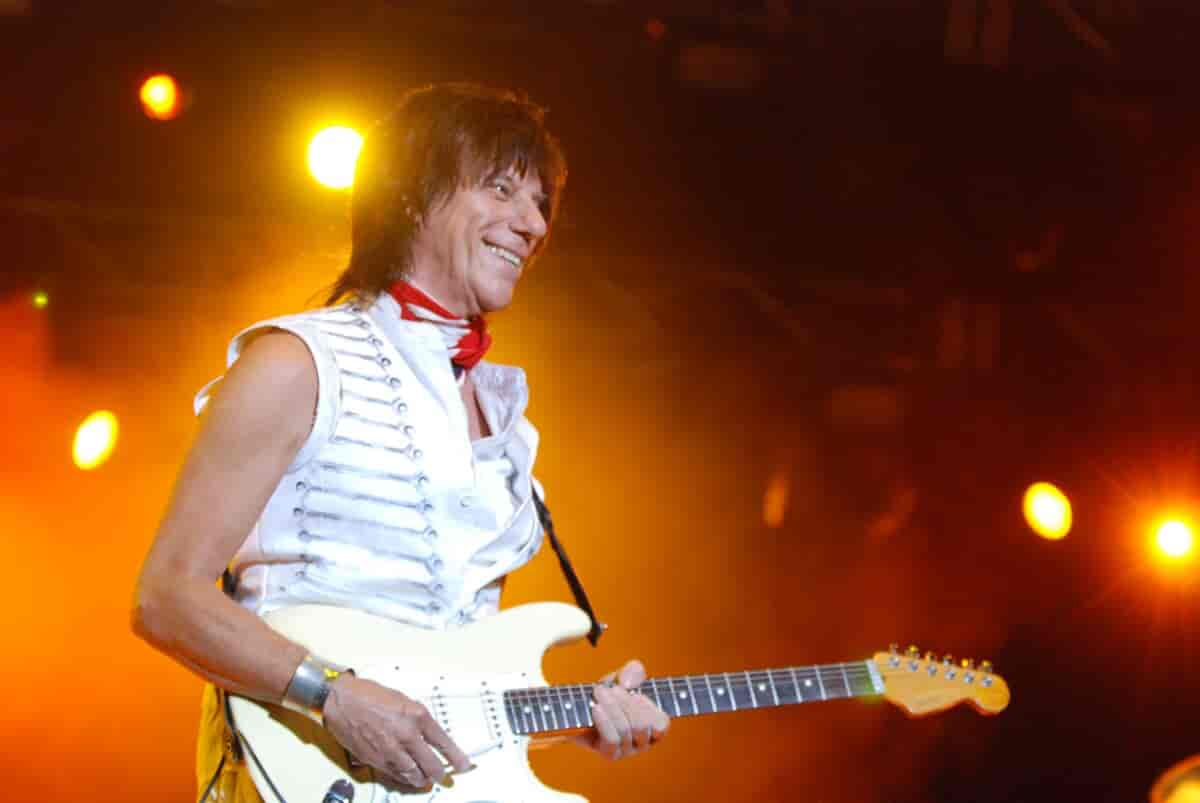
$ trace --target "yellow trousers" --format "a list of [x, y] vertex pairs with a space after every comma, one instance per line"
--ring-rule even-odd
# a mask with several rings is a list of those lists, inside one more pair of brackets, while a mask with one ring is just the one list
[[224, 756], [225, 761], [216, 780], [203, 803], [264, 803], [252, 781], [244, 760], [238, 760], [232, 753], [232, 736], [227, 729], [223, 711], [223, 697], [212, 684], [205, 684], [202, 697], [196, 761], [197, 785], [197, 800], [209, 787]]

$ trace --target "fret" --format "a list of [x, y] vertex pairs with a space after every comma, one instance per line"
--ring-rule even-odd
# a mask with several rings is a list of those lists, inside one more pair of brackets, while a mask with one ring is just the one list
[[665, 712], [658, 689], [659, 681], [653, 679], [650, 683], [650, 687], [654, 695], [655, 701], [659, 709]]
[[692, 703], [692, 714], [699, 714], [700, 712], [698, 708], [690, 676], [684, 676], [683, 679], [687, 687], [687, 699]]
[[520, 733], [521, 728], [516, 718], [513, 702], [511, 695], [506, 693], [501, 695], [504, 702], [505, 710], [510, 728], [515, 733]]
[[679, 707], [674, 688], [673, 679], [669, 677], [667, 679], [670, 697], [674, 707], [676, 716], [680, 716], [682, 715]]
[[745, 675], [750, 698], [751, 707], [758, 708], [758, 704], [754, 690], [754, 683], [748, 671], [743, 672], [744, 677]]
[[577, 685], [571, 687], [570, 697], [576, 717], [577, 727], [586, 727], [591, 723], [586, 718], [589, 711], [589, 707], [587, 701], [586, 690], [582, 687]]
[[577, 701], [580, 705], [581, 717], [583, 727], [591, 727], [594, 723], [592, 712], [593, 699], [592, 696], [592, 687], [587, 685], [581, 685], [576, 687], [578, 697]]
[[575, 728], [575, 724], [572, 720], [573, 706], [568, 696], [568, 691], [562, 687], [553, 687], [554, 693], [556, 697], [560, 721], [563, 729]]
[[796, 671], [795, 667], [789, 667], [788, 670], [791, 676], [793, 684], [795, 688], [797, 701], [799, 703], [805, 702], [803, 694]]
[[820, 694], [822, 700], [826, 700], [828, 699], [823, 681], [822, 681], [820, 669], [819, 667], [815, 669], [815, 674]]
[[527, 699], [527, 695], [522, 694], [515, 697], [515, 702], [520, 711], [522, 720], [522, 724], [525, 734], [533, 733], [536, 728], [536, 721], [532, 713], [531, 707]]
[[[538, 692], [535, 688], [530, 694], [531, 699], [530, 703], [533, 709], [535, 725], [540, 731], [548, 730], [547, 721], [545, 716], [545, 712], [542, 708], [541, 702], [538, 698]], [[540, 718], [540, 725], [538, 723]]]
[[731, 686], [728, 673], [723, 673], [725, 688], [728, 691], [733, 711], [738, 711], [736, 696]]
[[781, 705], [790, 705], [802, 702], [802, 699], [798, 699], [798, 690], [795, 685], [794, 676], [792, 679], [792, 685], [788, 686], [789, 674], [789, 670], [785, 669], [781, 669], [773, 672], [773, 676], [778, 675], [775, 686]]
[[766, 672], [768, 683], [771, 689], [774, 701], [774, 705], [777, 706], [781, 705], [780, 698], [773, 679], [773, 670], [767, 670]]
[[823, 666], [818, 668], [819, 674], [832, 674], [833, 678], [823, 678], [827, 693], [831, 699], [839, 699], [845, 696], [843, 692], [838, 688], [841, 684], [841, 678], [835, 666]]
[[713, 691], [710, 676], [705, 673], [704, 677], [710, 701], [712, 705], [712, 711], [715, 712], [719, 711]]
[[577, 727], [576, 723], [573, 718], [574, 710], [574, 706], [570, 696], [570, 692], [568, 687], [554, 687], [554, 691], [557, 697], [560, 716], [564, 729]]
[[841, 664], [840, 667], [842, 678], [845, 685], [847, 697], [853, 697], [853, 692], [846, 671], [845, 664]]
[[864, 664], [858, 664], [856, 671], [856, 675], [858, 682], [858, 687], [855, 692], [855, 696], [868, 696], [876, 693], [875, 686], [872, 680], [869, 667]]
[[593, 706], [594, 701], [593, 692], [593, 687], [589, 685], [580, 687], [581, 700], [583, 704], [584, 720], [586, 726], [590, 727], [594, 725]]
[[552, 690], [543, 690], [543, 711], [549, 715], [549, 719], [552, 730], [559, 730], [558, 722], [556, 714], [556, 701]]

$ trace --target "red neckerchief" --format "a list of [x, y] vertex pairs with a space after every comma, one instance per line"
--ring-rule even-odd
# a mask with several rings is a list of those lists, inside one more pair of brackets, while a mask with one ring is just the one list
[[398, 303], [404, 320], [423, 321], [433, 324], [442, 335], [448, 349], [451, 362], [469, 371], [482, 359], [492, 342], [484, 317], [476, 315], [469, 319], [458, 318], [421, 290], [405, 281], [398, 281], [388, 290]]

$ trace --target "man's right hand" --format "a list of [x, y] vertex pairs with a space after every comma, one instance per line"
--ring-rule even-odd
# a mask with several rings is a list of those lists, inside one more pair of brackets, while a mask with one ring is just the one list
[[323, 711], [325, 726], [339, 742], [356, 759], [378, 770], [399, 785], [421, 788], [443, 779], [447, 770], [437, 752], [446, 759], [456, 772], [466, 772], [472, 765], [470, 759], [450, 738], [424, 705], [399, 692], [350, 674], [342, 674], [333, 683]]

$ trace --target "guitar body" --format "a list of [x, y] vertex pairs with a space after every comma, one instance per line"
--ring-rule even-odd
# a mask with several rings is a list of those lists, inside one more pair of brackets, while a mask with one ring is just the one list
[[[312, 605], [283, 608], [264, 617], [268, 625], [321, 658], [351, 666], [358, 674], [420, 700], [476, 766], [472, 770], [428, 789], [396, 788], [379, 781], [370, 767], [352, 767], [345, 751], [326, 730], [301, 714], [231, 694], [230, 704], [253, 781], [266, 803], [323, 803], [337, 781], [351, 784], [355, 803], [587, 803], [584, 798], [550, 789], [537, 779], [527, 761], [532, 738], [590, 727], [594, 686], [548, 686], [539, 667], [548, 648], [582, 639], [591, 623], [582, 610], [560, 603], [539, 603], [514, 608], [455, 631], [429, 631], [346, 608]], [[670, 716], [681, 717], [880, 695], [914, 717], [936, 713], [966, 702], [985, 715], [1005, 710], [1011, 697], [1005, 680], [992, 673], [990, 663], [921, 657], [915, 645], [902, 655], [895, 647], [864, 661], [647, 679], [638, 689]]]
[[423, 703], [477, 767], [446, 784], [422, 790], [385, 786], [368, 767], [351, 768], [345, 751], [325, 729], [300, 714], [238, 696], [230, 696], [234, 720], [245, 745], [250, 773], [266, 803], [319, 803], [337, 780], [347, 780], [354, 786], [354, 803], [405, 803], [423, 801], [449, 803], [586, 803], [586, 798], [553, 790], [540, 782], [528, 764], [530, 737], [512, 732], [501, 695], [505, 690], [546, 686], [540, 665], [545, 651], [553, 646], [578, 640], [588, 633], [590, 622], [579, 609], [560, 603], [540, 603], [517, 607], [455, 631], [428, 631], [354, 610], [329, 606], [305, 605], [281, 609], [264, 617], [269, 626], [321, 657], [353, 667], [358, 675], [398, 690]]

